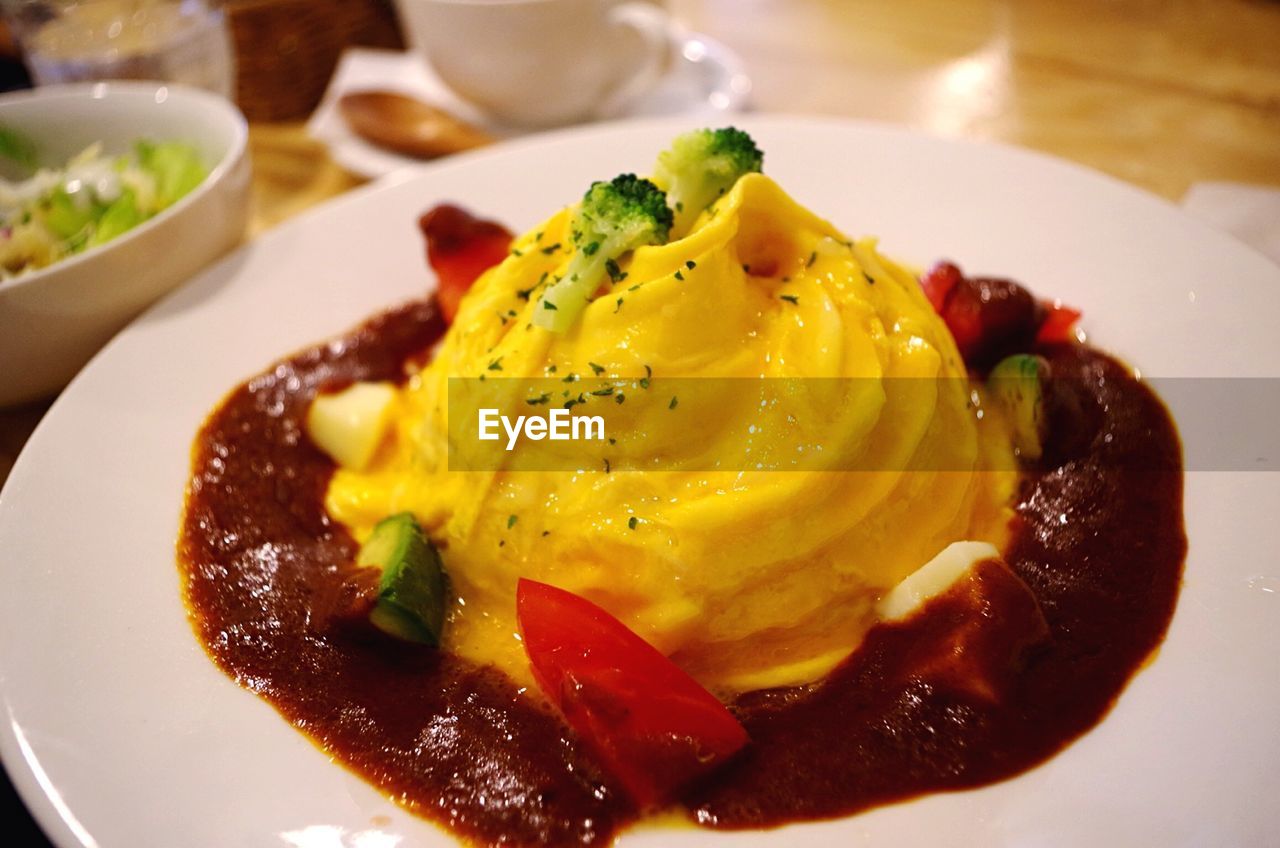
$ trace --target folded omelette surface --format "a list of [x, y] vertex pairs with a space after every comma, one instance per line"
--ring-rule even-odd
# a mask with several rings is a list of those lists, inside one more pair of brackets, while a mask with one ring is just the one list
[[[1015, 479], [1008, 437], [998, 416], [985, 415], [952, 339], [910, 273], [877, 252], [873, 239], [853, 241], [793, 201], [768, 176], [746, 175], [678, 241], [637, 250], [616, 272], [569, 331], [556, 335], [530, 323], [540, 290], [569, 260], [571, 210], [563, 210], [517, 241], [510, 257], [477, 280], [434, 358], [412, 375], [397, 399], [395, 432], [366, 472], [337, 471], [327, 494], [327, 510], [362, 540], [381, 517], [412, 510], [441, 549], [454, 597], [447, 624], [446, 648], [477, 661], [496, 664], [520, 682], [530, 680], [515, 621], [515, 587], [522, 575], [559, 586], [602, 604], [710, 688], [724, 693], [817, 680], [852, 650], [874, 622], [874, 601], [951, 542], [963, 539], [1004, 543]], [[609, 445], [562, 444], [558, 451], [584, 451], [582, 464], [545, 465], [572, 470], [515, 470], [525, 441], [508, 454], [511, 466], [462, 471], [449, 461], [449, 380], [629, 379], [624, 399], [591, 395], [575, 414], [609, 404]], [[596, 461], [603, 450], [614, 458], [609, 470]]]

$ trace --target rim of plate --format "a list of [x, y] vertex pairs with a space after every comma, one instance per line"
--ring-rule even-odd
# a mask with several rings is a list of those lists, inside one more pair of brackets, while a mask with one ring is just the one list
[[[157, 301], [98, 352], [57, 398], [31, 436], [0, 492], [0, 515], [12, 507], [16, 485], [27, 473], [37, 446], [43, 445], [45, 434], [75, 400], [83, 385], [93, 382], [100, 361], [108, 359], [136, 325], [162, 310], [202, 280], [232, 265], [249, 250], [273, 246], [336, 208], [361, 204], [405, 182], [429, 181], [436, 173], [542, 149], [550, 149], [567, 141], [613, 136], [629, 130], [688, 127], [688, 119], [679, 115], [650, 118], [631, 118], [549, 131], [461, 154], [418, 167], [401, 169], [307, 210], [233, 251]], [[1272, 264], [1262, 253], [1184, 213], [1169, 200], [1092, 168], [1041, 152], [983, 139], [953, 138], [898, 125], [862, 119], [778, 113], [732, 116], [754, 127], [833, 129], [878, 134], [888, 137], [923, 137], [950, 145], [991, 150], [1070, 174], [1072, 179], [1092, 181], [1163, 210], [1175, 212], [1187, 224], [1223, 248]], [[57, 845], [97, 845], [92, 835], [82, 828], [37, 760], [13, 720], [5, 669], [0, 666], [0, 698], [9, 719], [0, 729], [0, 761], [21, 798], [50, 839]], [[424, 291], [434, 286], [433, 277], [424, 273]], [[288, 349], [273, 354], [279, 359], [289, 354]], [[210, 662], [201, 645], [200, 660]], [[139, 87], [152, 91], [156, 87], [145, 83]], [[1280, 266], [1274, 277], [1280, 283]], [[212, 173], [201, 188], [212, 182]], [[363, 316], [355, 315], [352, 324]]]

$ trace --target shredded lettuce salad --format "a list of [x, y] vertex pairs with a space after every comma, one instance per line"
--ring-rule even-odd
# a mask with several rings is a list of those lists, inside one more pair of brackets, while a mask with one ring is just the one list
[[[139, 140], [129, 153], [117, 156], [104, 155], [101, 144], [93, 144], [59, 168], [40, 167], [30, 176], [16, 182], [0, 178], [0, 282], [47, 266], [69, 256], [114, 239], [178, 201], [202, 182], [209, 172], [193, 145], [177, 141], [158, 142]], [[0, 155], [29, 169], [35, 168], [37, 157], [34, 147], [18, 134], [0, 127]]]

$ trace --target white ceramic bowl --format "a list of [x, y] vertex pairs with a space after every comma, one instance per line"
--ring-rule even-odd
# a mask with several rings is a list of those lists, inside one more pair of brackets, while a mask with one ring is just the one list
[[246, 122], [234, 105], [212, 94], [172, 84], [140, 82], [112, 82], [52, 87], [0, 97], [0, 124], [22, 132], [36, 143], [43, 163], [63, 162], [92, 143], [101, 142], [108, 154], [127, 152], [137, 139], [182, 140], [195, 145], [212, 170], [203, 183], [172, 207], [117, 238], [24, 277], [0, 284], [0, 406], [36, 399], [59, 390], [124, 325], [150, 303], [235, 246], [242, 238], [247, 218], [250, 176]]

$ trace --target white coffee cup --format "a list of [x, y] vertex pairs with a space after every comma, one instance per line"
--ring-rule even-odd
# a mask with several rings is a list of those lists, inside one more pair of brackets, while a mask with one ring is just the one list
[[665, 68], [671, 43], [671, 21], [666, 12], [653, 3], [634, 0], [396, 0], [401, 22], [410, 44], [421, 53], [445, 84], [462, 98], [478, 106], [500, 122], [523, 126], [553, 126], [613, 113], [654, 86]]

